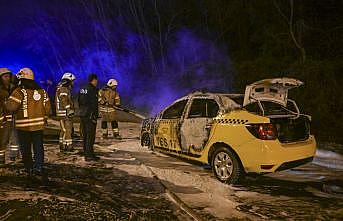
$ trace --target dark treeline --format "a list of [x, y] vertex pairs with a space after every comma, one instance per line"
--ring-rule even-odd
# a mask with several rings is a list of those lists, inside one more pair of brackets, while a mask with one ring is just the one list
[[[174, 25], [185, 26], [198, 30], [218, 45], [227, 45], [227, 53], [232, 60], [234, 68], [234, 87], [236, 92], [243, 92], [246, 84], [265, 78], [284, 76], [297, 78], [305, 81], [305, 86], [291, 92], [291, 97], [295, 98], [304, 112], [313, 116], [312, 130], [320, 140], [333, 141], [343, 143], [343, 89], [343, 4], [343, 0], [329, 0], [325, 1], [307, 0], [302, 1], [286, 0], [251, 1], [247, 0], [219, 1], [196, 1], [187, 0], [179, 2], [175, 1], [158, 1], [158, 10], [161, 17], [162, 33], [167, 32], [169, 22], [174, 19]], [[153, 7], [149, 7], [150, 20], [156, 21], [156, 12]], [[159, 33], [159, 22], [153, 22], [151, 26], [155, 33]]]
[[73, 71], [80, 78], [89, 72], [97, 72], [105, 78], [115, 75], [126, 88], [121, 88], [124, 102], [146, 112], [155, 113], [174, 99], [198, 88], [207, 88], [212, 91], [243, 92], [246, 84], [265, 78], [286, 76], [297, 78], [305, 82], [305, 86], [294, 90], [291, 94], [305, 113], [312, 115], [313, 119], [312, 130], [321, 141], [343, 142], [343, 94], [342, 89], [343, 79], [340, 75], [343, 69], [343, 0], [328, 0], [324, 1], [310, 0], [297, 1], [293, 0], [157, 0], [70, 0], [49, 1], [37, 0], [34, 5], [28, 1], [5, 1], [0, 2], [2, 8], [9, 8], [1, 14], [2, 35], [0, 45], [3, 50], [21, 47], [22, 50], [0, 55], [2, 61], [20, 54], [26, 62], [25, 54], [30, 54], [32, 66], [39, 70], [56, 78], [65, 70]]

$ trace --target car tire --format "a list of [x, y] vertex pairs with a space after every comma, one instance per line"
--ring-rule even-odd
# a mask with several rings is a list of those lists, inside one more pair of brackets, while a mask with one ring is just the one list
[[237, 184], [242, 179], [244, 175], [244, 171], [238, 158], [236, 154], [232, 151], [229, 149], [225, 147], [218, 147], [213, 153], [211, 159], [211, 165], [213, 172], [217, 179], [224, 183], [231, 184]]

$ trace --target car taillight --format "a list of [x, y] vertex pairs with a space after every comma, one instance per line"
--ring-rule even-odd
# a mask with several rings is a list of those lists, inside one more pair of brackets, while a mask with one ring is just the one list
[[273, 124], [269, 123], [262, 123], [260, 124], [250, 124], [246, 126], [250, 133], [256, 137], [256, 138], [264, 140], [273, 140], [277, 139], [277, 130], [275, 126]]

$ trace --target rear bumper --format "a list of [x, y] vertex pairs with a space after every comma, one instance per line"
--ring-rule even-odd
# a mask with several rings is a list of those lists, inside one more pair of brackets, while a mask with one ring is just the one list
[[279, 140], [271, 141], [256, 140], [245, 145], [240, 147], [240, 150], [250, 150], [248, 151], [242, 151], [242, 153], [238, 153], [240, 157], [246, 172], [259, 173], [269, 173], [288, 169], [292, 168], [311, 162], [315, 154], [316, 148], [316, 142], [314, 137], [311, 136], [305, 141], [284, 144], [277, 141]]
[[286, 162], [280, 165], [275, 171], [281, 171], [289, 169], [300, 166], [313, 161], [313, 157], [309, 157], [309, 158], [302, 159], [288, 162]]

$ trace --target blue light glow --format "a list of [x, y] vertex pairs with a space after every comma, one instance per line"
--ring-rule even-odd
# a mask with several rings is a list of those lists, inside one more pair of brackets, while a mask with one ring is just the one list
[[67, 71], [73, 72], [77, 78], [76, 88], [85, 83], [89, 73], [95, 73], [99, 75], [100, 85], [104, 85], [109, 78], [116, 78], [119, 82], [119, 89], [124, 105], [153, 114], [158, 112], [164, 107], [177, 98], [197, 89], [204, 88], [214, 91], [231, 91], [232, 69], [230, 58], [211, 41], [198, 35], [193, 31], [185, 28], [174, 31], [164, 43], [162, 52], [156, 35], [139, 33], [129, 25], [125, 23], [125, 19], [118, 15], [110, 18], [98, 16], [95, 7], [69, 3], [61, 4], [61, 1], [35, 1], [34, 5], [29, 1], [6, 1], [0, 3], [0, 8], [5, 6], [9, 9], [0, 16], [0, 20], [6, 20], [6, 24], [2, 22], [3, 34], [0, 38], [0, 66], [10, 68], [14, 73], [23, 67], [31, 67], [35, 72], [37, 80], [51, 78], [58, 82], [63, 73]]

